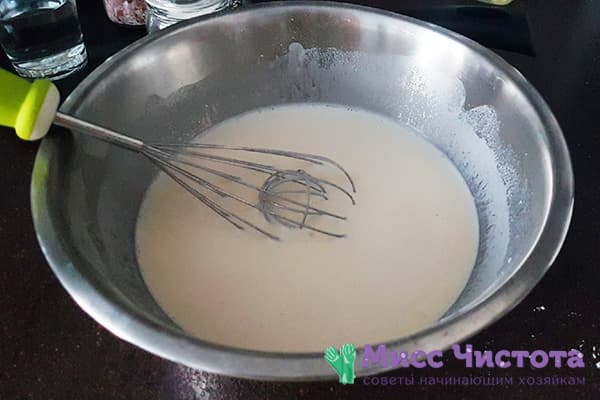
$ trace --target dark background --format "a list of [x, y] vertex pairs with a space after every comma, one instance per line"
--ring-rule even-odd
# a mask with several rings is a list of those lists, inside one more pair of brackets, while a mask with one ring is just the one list
[[[0, 399], [86, 400], [131, 399], [267, 399], [402, 398], [445, 399], [600, 399], [600, 237], [598, 229], [600, 218], [600, 134], [595, 120], [600, 114], [600, 0], [516, 0], [513, 5], [499, 9], [455, 8], [455, 4], [472, 6], [475, 2], [365, 0], [355, 2], [389, 9], [432, 21], [459, 31], [496, 50], [527, 77], [546, 99], [561, 124], [572, 154], [576, 179], [576, 197], [574, 218], [565, 245], [553, 267], [522, 304], [508, 315], [469, 341], [478, 349], [544, 350], [577, 348], [584, 352], [586, 368], [577, 370], [548, 368], [544, 369], [469, 370], [448, 358], [447, 366], [441, 370], [395, 372], [399, 374], [415, 373], [417, 381], [415, 386], [367, 387], [359, 382], [353, 386], [342, 386], [335, 382], [308, 384], [263, 383], [220, 377], [189, 369], [156, 357], [120, 340], [101, 327], [78, 308], [50, 271], [36, 242], [29, 207], [29, 181], [37, 144], [19, 141], [9, 130], [0, 128], [0, 310]], [[145, 34], [144, 29], [120, 27], [108, 22], [99, 0], [79, 0], [80, 17], [90, 58], [85, 70], [57, 83], [64, 97], [88, 72], [116, 51]], [[472, 386], [436, 386], [418, 385], [418, 376], [513, 376], [515, 385], [478, 387]], [[585, 385], [536, 386], [518, 385], [517, 376], [576, 376], [585, 378]], [[0, 66], [8, 69], [9, 64], [1, 53]]]

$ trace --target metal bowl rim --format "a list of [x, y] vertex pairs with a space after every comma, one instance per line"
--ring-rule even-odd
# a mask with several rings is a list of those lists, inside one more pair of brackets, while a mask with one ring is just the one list
[[[331, 2], [298, 1], [291, 3], [278, 2], [256, 5], [184, 22], [160, 32], [140, 39], [110, 57], [83, 80], [67, 98], [60, 109], [66, 113], [73, 112], [89, 90], [122, 61], [148, 43], [221, 18], [233, 18], [238, 14], [253, 12], [260, 8], [319, 9], [332, 11], [343, 9], [374, 14], [382, 18], [390, 18], [431, 30], [457, 42], [482, 56], [503, 73], [519, 88], [536, 111], [547, 132], [549, 154], [552, 161], [553, 183], [550, 206], [543, 229], [533, 250], [513, 275], [502, 286], [480, 303], [413, 335], [385, 343], [388, 349], [400, 351], [409, 343], [414, 347], [422, 343], [437, 343], [436, 349], [443, 350], [472, 336], [514, 308], [533, 288], [549, 268], [556, 257], [565, 238], [572, 215], [574, 192], [574, 178], [568, 149], [560, 127], [546, 103], [533, 86], [513, 67], [492, 51], [463, 36], [438, 26], [399, 14], [363, 6]], [[122, 304], [105, 296], [110, 289], [107, 285], [94, 286], [74, 266], [56, 236], [46, 201], [46, 189], [34, 184], [36, 177], [44, 173], [44, 164], [51, 157], [53, 144], [45, 139], [39, 149], [34, 165], [31, 189], [31, 208], [38, 241], [51, 268], [63, 286], [84, 311], [118, 337], [164, 358], [213, 373], [262, 380], [278, 380], [297, 381], [335, 379], [333, 371], [325, 372], [322, 353], [272, 353], [239, 349], [206, 342], [186, 335], [179, 331], [149, 319], [132, 308], [124, 312]], [[382, 372], [392, 368], [376, 368], [368, 370], [358, 371], [358, 375]]]

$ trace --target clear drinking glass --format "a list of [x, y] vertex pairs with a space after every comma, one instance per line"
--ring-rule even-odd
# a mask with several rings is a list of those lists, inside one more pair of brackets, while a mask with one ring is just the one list
[[0, 0], [0, 43], [6, 52], [17, 73], [24, 77], [57, 79], [65, 76], [83, 67], [88, 59], [79, 23], [75, 0]]
[[490, 4], [497, 5], [501, 6], [510, 4], [514, 0], [480, 0], [478, 1], [488, 3]]
[[242, 0], [146, 0], [147, 6], [146, 26], [149, 33], [152, 33], [184, 20], [224, 10], [224, 9], [234, 7], [240, 4]]

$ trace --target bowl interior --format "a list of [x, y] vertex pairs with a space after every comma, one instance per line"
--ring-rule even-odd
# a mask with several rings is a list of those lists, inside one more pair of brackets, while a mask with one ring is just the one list
[[[528, 96], [496, 62], [452, 37], [408, 20], [375, 14], [354, 8], [288, 6], [242, 12], [180, 26], [143, 43], [113, 59], [86, 80], [63, 106], [63, 111], [148, 141], [174, 142], [186, 140], [218, 122], [256, 108], [299, 102], [339, 104], [372, 111], [409, 126], [443, 151], [460, 170], [476, 200], [481, 234], [477, 263], [464, 292], [443, 318], [448, 319], [477, 305], [503, 285], [518, 270], [535, 245], [545, 223], [550, 205], [552, 167], [544, 124]], [[37, 190], [43, 190], [53, 231], [73, 267], [88, 281], [123, 308], [168, 329], [178, 329], [157, 305], [146, 288], [137, 266], [134, 242], [135, 223], [143, 194], [157, 171], [144, 157], [77, 134], [56, 132], [44, 141], [37, 163], [45, 165], [46, 176]]]

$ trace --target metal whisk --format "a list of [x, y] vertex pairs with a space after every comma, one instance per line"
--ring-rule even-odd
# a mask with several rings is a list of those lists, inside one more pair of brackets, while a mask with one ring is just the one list
[[[142, 141], [62, 113], [57, 112], [54, 119], [54, 124], [82, 133], [112, 144], [140, 153], [149, 159], [171, 178], [217, 214], [239, 229], [251, 228], [274, 240], [281, 240], [278, 236], [244, 217], [228, 210], [224, 205], [210, 197], [209, 193], [216, 194], [220, 198], [228, 198], [254, 209], [263, 215], [266, 221], [279, 224], [292, 229], [305, 229], [341, 239], [345, 234], [322, 229], [312, 223], [318, 217], [345, 220], [346, 217], [314, 205], [314, 199], [328, 200], [330, 195], [328, 189], [340, 192], [354, 205], [355, 184], [346, 170], [334, 161], [326, 157], [302, 153], [270, 149], [193, 143], [187, 144], [147, 144]], [[330, 167], [340, 171], [348, 185], [348, 189], [337, 183], [311, 175], [302, 169], [283, 169], [270, 165], [237, 157], [244, 153], [260, 154], [297, 160], [311, 164]], [[227, 190], [207, 177], [229, 181], [257, 195], [254, 201]], [[262, 185], [253, 184], [226, 170], [238, 168], [265, 175]], [[225, 170], [210, 166], [215, 164], [227, 166]]]

